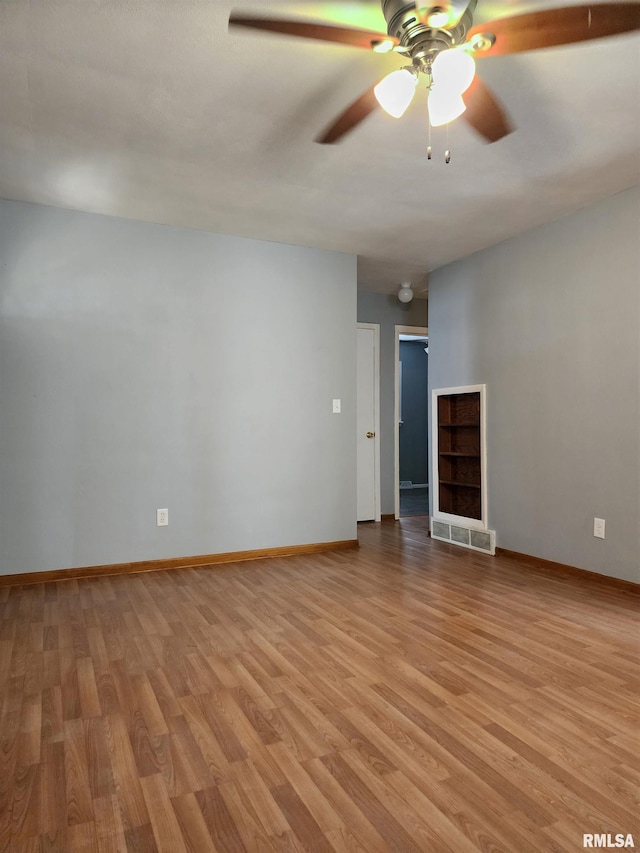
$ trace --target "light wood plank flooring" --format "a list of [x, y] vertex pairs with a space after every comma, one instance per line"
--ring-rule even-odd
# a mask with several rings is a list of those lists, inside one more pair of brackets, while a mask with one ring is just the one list
[[583, 833], [631, 833], [640, 849], [638, 742], [638, 598], [626, 590], [538, 571], [507, 557], [490, 558], [427, 539], [425, 519], [360, 526], [361, 550], [197, 569], [11, 587], [0, 590], [0, 851], [54, 851], [234, 853], [238, 851], [327, 851], [463, 853], [572, 853], [583, 849]]

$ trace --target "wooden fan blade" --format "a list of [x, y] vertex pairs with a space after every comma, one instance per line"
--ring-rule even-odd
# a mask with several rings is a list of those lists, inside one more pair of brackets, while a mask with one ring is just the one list
[[249, 17], [232, 13], [229, 22], [230, 26], [254, 29], [281, 34], [347, 45], [371, 50], [376, 48], [381, 52], [389, 51], [399, 44], [399, 40], [386, 34], [373, 31], [354, 29], [312, 22]]
[[474, 36], [489, 34], [495, 35], [495, 43], [486, 50], [480, 49], [474, 53], [475, 58], [510, 54], [606, 37], [632, 31], [640, 28], [640, 3], [610, 3], [567, 7], [524, 14], [474, 26], [467, 34], [467, 42], [472, 41]]
[[425, 2], [425, 0], [417, 0], [416, 5], [417, 16], [422, 23], [430, 27], [449, 29], [454, 28], [460, 21], [469, 4], [469, 0], [432, 0], [432, 2]]
[[463, 100], [467, 108], [462, 116], [472, 128], [489, 142], [495, 142], [512, 132], [514, 129], [510, 122], [506, 113], [488, 86], [476, 75], [470, 87], [463, 95]]
[[343, 112], [324, 132], [321, 136], [317, 137], [315, 141], [322, 144], [328, 144], [335, 143], [352, 130], [366, 118], [369, 114], [379, 107], [378, 102], [373, 91], [374, 87], [372, 87], [346, 108]]

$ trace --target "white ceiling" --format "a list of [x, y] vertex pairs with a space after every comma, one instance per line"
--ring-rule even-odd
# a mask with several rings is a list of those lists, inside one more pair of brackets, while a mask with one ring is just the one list
[[[477, 69], [509, 110], [518, 131], [495, 144], [486, 146], [461, 120], [431, 133], [435, 159], [427, 161], [426, 93], [417, 98], [403, 120], [376, 113], [337, 146], [320, 146], [312, 140], [343, 108], [389, 70], [402, 65], [402, 58], [285, 37], [227, 31], [230, 10], [330, 21], [384, 30], [379, 4], [366, 2], [324, 3], [247, 0], [1, 0], [0, 7], [0, 191], [2, 197], [238, 235], [355, 253], [359, 256], [359, 287], [393, 293], [401, 281], [411, 281], [418, 291], [425, 285], [427, 271], [636, 184], [640, 179], [640, 37], [637, 33], [591, 43], [481, 61]], [[552, 5], [548, 3], [479, 2], [475, 22]], [[444, 147], [452, 150], [452, 163], [444, 165]]]

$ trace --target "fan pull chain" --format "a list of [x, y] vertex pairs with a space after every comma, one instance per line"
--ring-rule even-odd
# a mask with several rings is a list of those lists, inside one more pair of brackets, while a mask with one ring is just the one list
[[447, 147], [445, 151], [445, 164], [449, 164], [451, 160], [451, 152], [449, 148], [449, 123], [447, 123], [446, 128], [446, 143]]
[[[430, 160], [432, 159], [431, 130], [432, 131], [430, 119], [427, 112], [428, 136], [427, 159]], [[430, 91], [430, 86], [426, 88]]]

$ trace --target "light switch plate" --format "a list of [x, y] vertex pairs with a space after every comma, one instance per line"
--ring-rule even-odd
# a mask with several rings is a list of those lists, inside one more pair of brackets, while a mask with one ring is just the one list
[[333, 399], [333, 414], [337, 414], [341, 413], [341, 400], [339, 399]]

